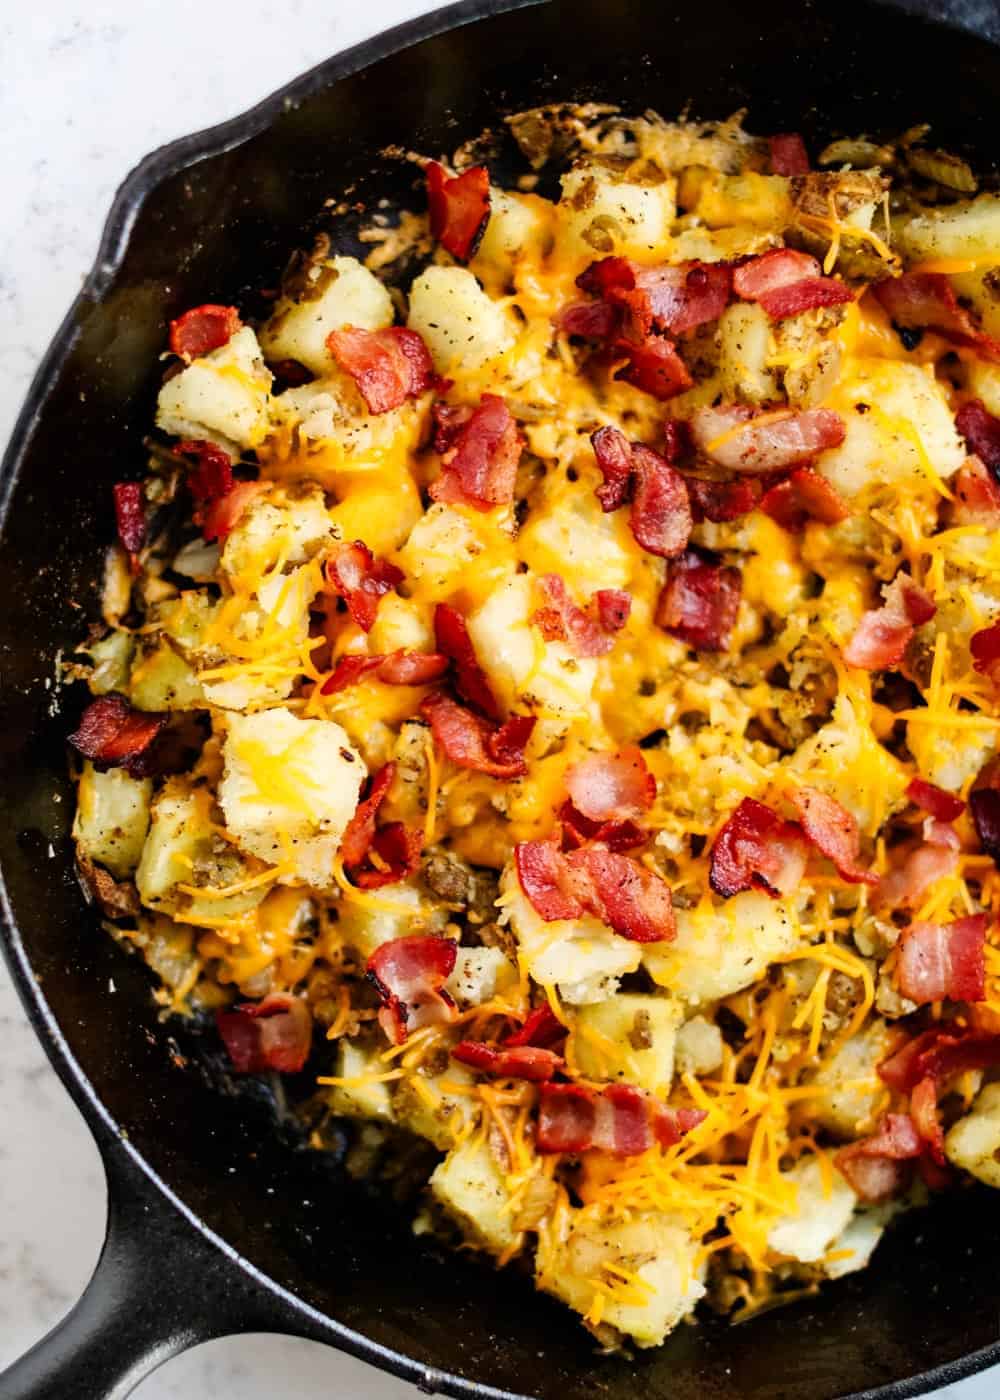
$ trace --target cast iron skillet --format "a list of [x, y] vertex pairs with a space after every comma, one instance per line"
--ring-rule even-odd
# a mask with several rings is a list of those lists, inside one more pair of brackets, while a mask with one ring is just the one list
[[721, 117], [746, 104], [756, 131], [802, 128], [810, 139], [932, 122], [937, 141], [989, 165], [996, 153], [995, 96], [1000, 87], [1000, 23], [994, 3], [865, 0], [554, 0], [547, 4], [472, 0], [397, 29], [325, 63], [241, 118], [158, 151], [133, 172], [116, 199], [95, 266], [38, 372], [3, 466], [4, 546], [0, 559], [0, 652], [7, 699], [0, 734], [0, 829], [5, 953], [39, 1037], [98, 1140], [109, 1173], [108, 1239], [93, 1279], [70, 1317], [0, 1380], [1, 1400], [120, 1400], [160, 1361], [202, 1340], [237, 1331], [282, 1331], [329, 1342], [416, 1383], [455, 1396], [626, 1400], [640, 1390], [651, 1400], [823, 1400], [836, 1396], [909, 1396], [1000, 1361], [1000, 1206], [994, 1193], [966, 1191], [902, 1222], [866, 1272], [826, 1289], [819, 1298], [734, 1328], [712, 1323], [681, 1328], [662, 1351], [601, 1360], [575, 1319], [518, 1279], [416, 1242], [392, 1205], [343, 1179], [335, 1158], [298, 1150], [261, 1099], [219, 1091], [208, 1070], [177, 1068], [154, 1012], [147, 973], [100, 932], [74, 881], [68, 835], [72, 804], [63, 745], [80, 697], [61, 707], [51, 683], [58, 649], [71, 649], [95, 604], [100, 552], [109, 537], [109, 483], [140, 468], [168, 318], [203, 300], [240, 302], [270, 282], [330, 195], [408, 196], [414, 173], [377, 155], [389, 143], [446, 151], [505, 112], [554, 98], [598, 98], [675, 114], [691, 99], [697, 116]]

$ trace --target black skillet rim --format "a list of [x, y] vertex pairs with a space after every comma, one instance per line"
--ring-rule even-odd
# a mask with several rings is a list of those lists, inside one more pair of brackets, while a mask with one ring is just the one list
[[[233, 118], [164, 144], [142, 159], [126, 177], [115, 193], [91, 268], [35, 371], [0, 465], [0, 533], [3, 527], [22, 461], [45, 403], [49, 384], [73, 348], [79, 331], [79, 310], [102, 299], [124, 260], [133, 226], [146, 199], [160, 182], [201, 161], [236, 147], [265, 129], [287, 106], [296, 104], [322, 89], [401, 50], [445, 32], [499, 14], [543, 4], [547, 0], [462, 0], [381, 32], [325, 60]], [[3, 877], [0, 870], [0, 943], [20, 999], [52, 1065], [104, 1151], [123, 1151], [133, 1169], [181, 1215], [194, 1232], [288, 1311], [311, 1323], [311, 1334], [326, 1332], [332, 1346], [417, 1386], [422, 1391], [480, 1400], [531, 1400], [523, 1396], [449, 1373], [434, 1371], [335, 1321], [275, 1282], [211, 1229], [171, 1189], [130, 1142], [99, 1097], [68, 1044], [38, 982], [20, 936]], [[962, 1380], [1000, 1364], [999, 1341], [918, 1375], [845, 1396], [843, 1400], [904, 1400]]]

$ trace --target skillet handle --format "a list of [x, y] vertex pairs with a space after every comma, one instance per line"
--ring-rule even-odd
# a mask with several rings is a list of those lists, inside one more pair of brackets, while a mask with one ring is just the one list
[[281, 1326], [279, 1300], [265, 1294], [235, 1261], [207, 1239], [157, 1190], [120, 1143], [102, 1142], [109, 1200], [106, 1238], [97, 1266], [80, 1300], [60, 1323], [0, 1377], [0, 1400], [124, 1400], [148, 1374], [173, 1356], [201, 1342], [221, 1336], [253, 1330], [272, 1331]]

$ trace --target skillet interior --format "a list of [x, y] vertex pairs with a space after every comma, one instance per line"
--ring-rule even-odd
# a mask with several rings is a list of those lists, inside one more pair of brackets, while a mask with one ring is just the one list
[[652, 1400], [713, 1396], [820, 1400], [903, 1381], [996, 1343], [1000, 1285], [995, 1264], [1000, 1218], [996, 1197], [971, 1191], [905, 1223], [880, 1250], [874, 1267], [808, 1303], [760, 1318], [749, 1326], [683, 1328], [660, 1353], [597, 1362], [578, 1323], [517, 1279], [417, 1246], [401, 1217], [342, 1182], [334, 1165], [277, 1141], [265, 1107], [247, 1096], [221, 1098], [196, 1069], [182, 1073], [168, 1058], [143, 969], [100, 933], [72, 878], [67, 833], [72, 811], [62, 739], [76, 710], [60, 713], [47, 682], [56, 650], [72, 647], [95, 608], [101, 549], [109, 537], [109, 483], [141, 467], [167, 318], [202, 300], [247, 302], [248, 290], [271, 283], [327, 198], [355, 185], [360, 196], [408, 198], [413, 172], [376, 155], [389, 142], [442, 151], [509, 111], [551, 98], [598, 98], [674, 114], [691, 99], [695, 115], [720, 117], [745, 104], [755, 131], [801, 128], [809, 138], [933, 122], [935, 139], [985, 165], [995, 153], [994, 96], [1000, 85], [1000, 50], [971, 35], [935, 29], [875, 4], [846, 0], [815, 7], [804, 0], [720, 0], [709, 13], [702, 0], [557, 0], [447, 32], [311, 95], [247, 141], [162, 177], [145, 195], [122, 259], [99, 303], [80, 305], [77, 338], [48, 389], [10, 506], [0, 565], [0, 645], [7, 688], [6, 722], [0, 729], [0, 856], [25, 952], [76, 1060], [135, 1147], [192, 1210], [258, 1268], [327, 1315], [420, 1363], [522, 1395], [626, 1399], [640, 1384]]

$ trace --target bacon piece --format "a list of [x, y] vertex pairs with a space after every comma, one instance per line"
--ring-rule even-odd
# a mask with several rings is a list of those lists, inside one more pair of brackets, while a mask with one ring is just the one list
[[936, 614], [936, 606], [928, 594], [907, 575], [900, 572], [884, 592], [884, 601], [881, 607], [865, 612], [842, 654], [849, 665], [872, 671], [894, 667], [902, 660], [916, 627], [930, 620]]
[[457, 260], [466, 262], [474, 255], [484, 234], [491, 210], [489, 174], [485, 166], [475, 166], [454, 177], [449, 177], [443, 166], [432, 160], [425, 168], [430, 228], [432, 236]]
[[501, 711], [486, 674], [477, 658], [464, 616], [450, 604], [440, 603], [435, 608], [434, 623], [436, 644], [440, 652], [450, 659], [454, 666], [456, 688], [463, 698], [493, 719], [499, 719]]
[[728, 647], [731, 633], [738, 614], [742, 584], [741, 570], [734, 566], [722, 565], [714, 553], [693, 545], [669, 565], [666, 582], [660, 595], [655, 616], [656, 624], [693, 649], [701, 651], [723, 651]]
[[978, 456], [969, 456], [959, 469], [952, 482], [956, 498], [952, 505], [952, 519], [958, 525], [983, 525], [992, 530], [1000, 528], [1000, 485], [993, 473]]
[[788, 800], [795, 808], [807, 838], [823, 855], [833, 863], [842, 879], [850, 883], [878, 884], [880, 878], [872, 872], [862, 869], [858, 864], [860, 841], [856, 819], [838, 801], [813, 787], [801, 786], [788, 793]]
[[146, 525], [143, 501], [143, 491], [141, 483], [116, 483], [113, 487], [113, 494], [117, 533], [122, 547], [128, 555], [132, 574], [137, 573], [139, 568], [138, 554], [146, 540]]
[[988, 920], [985, 915], [973, 915], [945, 925], [919, 921], [905, 929], [901, 938], [898, 977], [900, 990], [904, 996], [920, 1005], [944, 999], [975, 1002], [983, 999], [985, 992], [985, 971], [984, 948]]
[[918, 846], [908, 854], [900, 867], [890, 871], [880, 880], [875, 897], [878, 905], [886, 909], [917, 906], [926, 892], [936, 883], [952, 874], [958, 868], [958, 854], [956, 850], [937, 843], [928, 842]]
[[980, 329], [969, 312], [959, 304], [953, 286], [946, 275], [935, 273], [909, 273], [897, 278], [886, 279], [873, 288], [873, 293], [896, 326], [906, 329], [927, 329], [935, 331], [955, 344], [970, 347], [988, 360], [1000, 360], [1000, 344]]
[[[599, 620], [587, 615], [572, 599], [562, 578], [555, 573], [539, 576], [538, 584], [548, 604], [534, 618], [548, 640], [561, 639], [567, 641], [574, 655], [580, 657], [594, 657], [606, 655], [612, 650], [615, 640], [614, 632], [624, 623], [609, 631]], [[626, 602], [624, 617], [627, 618], [631, 601], [628, 594], [621, 594]]]
[[773, 134], [768, 138], [770, 165], [773, 174], [787, 177], [807, 175], [810, 170], [809, 157], [801, 134], [794, 132]]
[[367, 794], [359, 803], [345, 830], [341, 843], [340, 852], [345, 868], [360, 866], [368, 856], [376, 830], [376, 814], [387, 794], [395, 777], [397, 765], [390, 761], [369, 778]]
[[843, 441], [846, 430], [841, 414], [823, 408], [759, 413], [741, 404], [697, 409], [689, 423], [695, 447], [716, 464], [734, 472], [755, 474], [783, 470], [809, 461], [819, 452], [837, 446]]
[[920, 1157], [924, 1149], [923, 1141], [909, 1115], [889, 1113], [881, 1119], [874, 1135], [843, 1148], [835, 1155], [834, 1162], [860, 1199], [873, 1203], [885, 1200], [899, 1192], [910, 1178], [906, 1164]]
[[644, 844], [648, 838], [648, 832], [631, 820], [597, 822], [586, 817], [576, 809], [571, 801], [567, 800], [560, 808], [557, 815], [561, 826], [564, 850], [570, 850], [592, 842], [598, 842], [613, 851], [627, 851]]
[[401, 822], [392, 822], [380, 828], [376, 828], [376, 815], [390, 788], [396, 772], [396, 763], [389, 762], [370, 778], [366, 797], [360, 802], [345, 831], [341, 844], [341, 858], [351, 882], [359, 888], [372, 889], [396, 883], [414, 873], [418, 867], [422, 848], [422, 832], [405, 828]]
[[618, 428], [608, 425], [594, 432], [590, 437], [597, 464], [603, 476], [603, 484], [595, 489], [595, 493], [605, 513], [611, 512], [625, 503], [631, 496], [633, 463], [632, 449], [624, 435]]
[[650, 808], [656, 796], [656, 781], [646, 764], [642, 751], [635, 745], [629, 745], [616, 753], [595, 753], [568, 768], [565, 777], [566, 787], [575, 809], [594, 822], [619, 822], [629, 818], [637, 818]]
[[194, 458], [194, 464], [187, 477], [187, 484], [195, 503], [197, 520], [197, 511], [223, 498], [234, 486], [231, 460], [228, 453], [216, 444], [205, 440], [184, 440], [177, 445], [176, 451], [186, 457]]
[[760, 508], [786, 530], [801, 533], [809, 519], [813, 519], [827, 525], [834, 525], [849, 517], [850, 509], [836, 490], [826, 479], [809, 467], [799, 467], [788, 478], [767, 490], [760, 501]]
[[965, 809], [964, 800], [930, 782], [919, 777], [914, 777], [907, 786], [906, 793], [912, 802], [927, 812], [938, 821], [949, 822], [958, 818]]
[[914, 1087], [910, 1095], [910, 1114], [915, 1128], [932, 1159], [940, 1168], [946, 1165], [944, 1134], [939, 1115], [937, 1098], [938, 1088], [934, 1077], [926, 1076]]
[[594, 340], [609, 340], [617, 332], [621, 319], [620, 309], [606, 302], [580, 302], [573, 303], [561, 309], [554, 318], [555, 327], [566, 334]]
[[326, 339], [327, 347], [342, 369], [352, 378], [371, 413], [381, 414], [399, 407], [410, 397], [417, 397], [431, 387], [434, 376], [432, 361], [423, 339], [416, 331], [395, 326], [375, 331], [349, 326], [330, 332]]
[[676, 935], [670, 888], [659, 876], [631, 858], [599, 846], [587, 846], [564, 854], [550, 841], [530, 841], [515, 845], [515, 862], [522, 889], [538, 914], [546, 921], [578, 918], [586, 911], [596, 916], [623, 936], [637, 942], [669, 941]]
[[965, 440], [969, 450], [992, 474], [1000, 471], [1000, 419], [988, 412], [981, 400], [975, 399], [965, 403], [958, 412], [955, 419], [957, 430]]
[[578, 1084], [547, 1084], [541, 1089], [536, 1146], [538, 1151], [545, 1154], [564, 1153], [575, 1155], [594, 1148], [618, 1156], [638, 1155], [657, 1145], [672, 1147], [707, 1116], [701, 1110], [671, 1109], [645, 1091], [628, 1084], [614, 1084], [597, 1090]]
[[728, 481], [712, 481], [685, 474], [684, 479], [686, 484], [694, 522], [699, 523], [706, 519], [714, 523], [724, 523], [740, 518], [753, 510], [761, 499], [760, 484], [754, 478], [745, 478]]
[[739, 297], [761, 304], [770, 320], [779, 320], [816, 308], [835, 305], [854, 300], [850, 288], [838, 278], [822, 276], [819, 261], [807, 254], [786, 248], [772, 250], [737, 266], [733, 275], [733, 287]]
[[728, 264], [691, 261], [679, 264], [644, 267], [619, 257], [610, 257], [591, 264], [577, 280], [578, 287], [601, 296], [605, 305], [618, 310], [631, 338], [643, 342], [653, 329], [680, 335], [719, 317], [730, 299], [732, 273]]
[[956, 1074], [972, 1069], [986, 1069], [1000, 1062], [1000, 1035], [964, 1029], [957, 1035], [938, 1027], [913, 1037], [877, 1066], [877, 1072], [884, 1083], [902, 1093], [909, 1093], [924, 1079], [929, 1077], [942, 1085]]
[[440, 427], [434, 443], [444, 442], [441, 474], [429, 488], [430, 497], [437, 502], [466, 504], [485, 512], [500, 504], [509, 504], [513, 497], [516, 474], [522, 448], [522, 440], [504, 399], [496, 394], [484, 393], [477, 408], [460, 425], [454, 418], [446, 427]]
[[238, 481], [222, 496], [212, 501], [202, 512], [202, 530], [205, 540], [209, 542], [226, 538], [239, 522], [250, 503], [263, 489], [262, 483], [254, 481]]
[[689, 389], [694, 381], [672, 340], [663, 335], [651, 335], [639, 344], [626, 339], [620, 339], [615, 348], [626, 356], [626, 363], [615, 372], [614, 379], [623, 381], [661, 401], [666, 401]]
[[522, 776], [527, 772], [524, 750], [536, 722], [534, 716], [513, 716], [499, 727], [444, 695], [439, 693], [427, 696], [421, 704], [421, 713], [429, 722], [436, 741], [450, 760], [458, 766], [487, 774], [500, 779], [509, 779]]
[[568, 1032], [567, 1028], [555, 1015], [547, 1001], [530, 1012], [521, 1028], [517, 1031], [505, 1037], [504, 1044], [507, 1048], [530, 1046], [551, 1049], [558, 1045], [566, 1036]]
[[152, 763], [151, 746], [167, 723], [167, 714], [135, 710], [126, 697], [117, 692], [111, 692], [90, 702], [81, 716], [78, 728], [67, 740], [100, 771], [121, 766], [133, 779], [149, 776]]
[[451, 1049], [451, 1057], [480, 1072], [499, 1077], [509, 1077], [535, 1082], [549, 1081], [555, 1073], [566, 1068], [562, 1057], [550, 1049], [528, 1046], [511, 1048], [507, 1045], [496, 1047], [480, 1041], [461, 1041]]
[[670, 558], [680, 553], [687, 544], [694, 523], [684, 477], [662, 456], [641, 443], [629, 443], [619, 429], [608, 426], [593, 433], [591, 440], [604, 481], [595, 491], [603, 510], [608, 513], [632, 498], [630, 525], [633, 536], [643, 549], [659, 557]]
[[617, 632], [625, 626], [630, 615], [632, 602], [631, 596], [627, 591], [618, 589], [602, 589], [594, 593], [592, 602], [596, 612], [599, 626], [606, 632]]
[[351, 619], [365, 631], [370, 631], [376, 619], [380, 599], [402, 581], [403, 573], [398, 567], [381, 558], [377, 559], [363, 542], [357, 540], [353, 544], [342, 543], [327, 557], [326, 576], [331, 589], [345, 599]]
[[806, 867], [806, 843], [802, 832], [796, 824], [785, 820], [771, 808], [751, 798], [744, 798], [718, 833], [711, 849], [709, 881], [712, 889], [725, 899], [750, 889], [762, 889], [773, 897], [790, 894], [798, 887]]
[[172, 352], [187, 359], [204, 355], [226, 344], [242, 326], [236, 307], [213, 304], [204, 304], [187, 311], [170, 323], [169, 345]]
[[388, 654], [365, 655], [349, 653], [339, 659], [332, 674], [323, 685], [320, 693], [324, 695], [336, 693], [355, 684], [370, 671], [377, 680], [389, 685], [417, 686], [427, 685], [441, 678], [449, 667], [449, 657], [436, 653], [418, 653], [401, 649]]
[[390, 1041], [397, 1045], [405, 1042], [411, 1032], [427, 1025], [449, 1023], [455, 1020], [458, 1011], [444, 985], [455, 967], [457, 946], [453, 940], [435, 935], [411, 935], [388, 941], [377, 948], [367, 961], [366, 970], [383, 1003], [378, 1016], [379, 1023]]
[[286, 993], [271, 993], [260, 1002], [243, 1004], [216, 1012], [216, 1025], [234, 1070], [239, 1073], [262, 1073], [268, 1071], [295, 1073], [302, 1069], [309, 1055], [312, 1036], [312, 1017], [309, 1006], [302, 998]]
[[1000, 867], [1000, 791], [994, 788], [985, 787], [975, 789], [970, 793], [969, 800], [970, 813], [983, 851]]
[[996, 681], [1000, 680], [1000, 622], [995, 622], [990, 626], [973, 634], [970, 641], [970, 648], [974, 670]]

